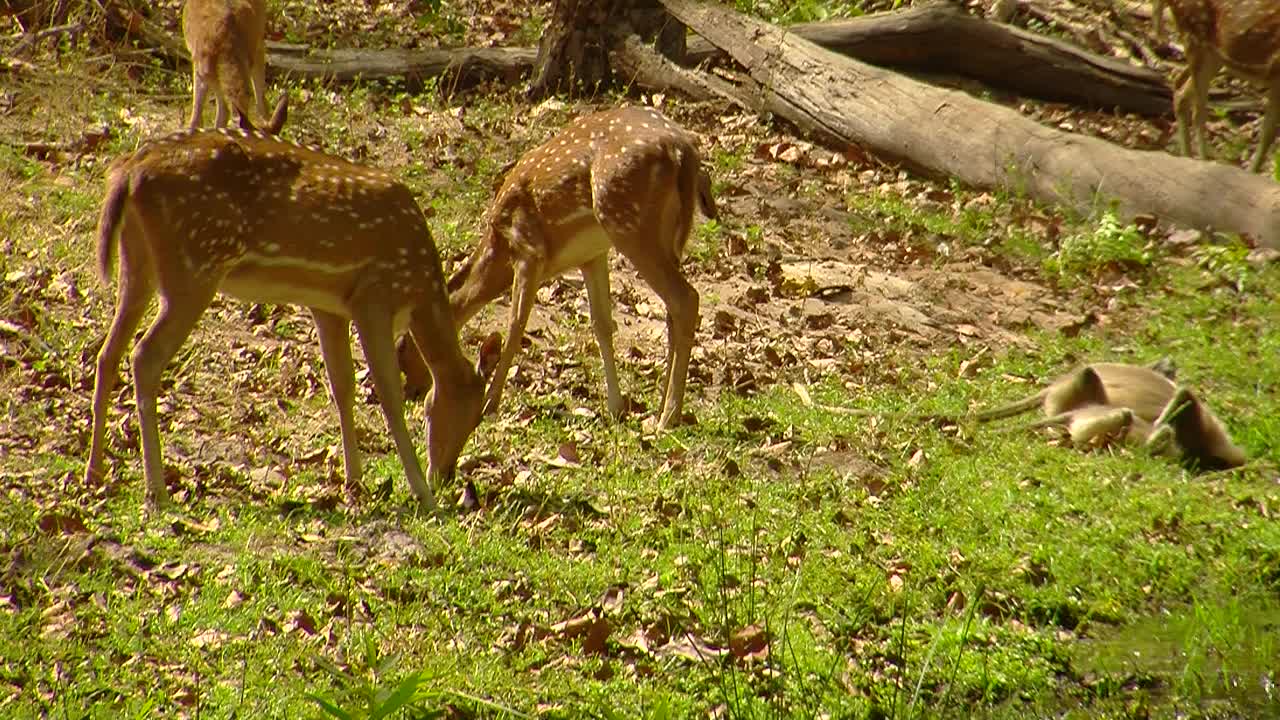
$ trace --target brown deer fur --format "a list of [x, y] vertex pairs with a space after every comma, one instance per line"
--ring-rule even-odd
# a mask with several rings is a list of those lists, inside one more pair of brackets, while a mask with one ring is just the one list
[[[354, 321], [382, 408], [411, 488], [425, 507], [435, 506], [431, 481], [452, 476], [458, 455], [481, 418], [484, 382], [460, 350], [438, 254], [421, 211], [408, 187], [386, 173], [252, 131], [188, 131], [149, 143], [112, 165], [98, 228], [98, 267], [105, 280], [119, 256], [117, 309], [96, 367], [91, 448], [85, 476], [87, 483], [101, 478], [105, 444], [105, 419], [119, 361], [155, 294], [161, 298], [159, 313], [135, 348], [132, 362], [148, 504], [168, 500], [161, 455], [156, 403], [163, 371], [219, 291], [250, 301], [307, 305], [315, 321], [332, 395], [338, 410], [345, 470], [350, 481], [358, 481], [361, 471], [352, 406], [355, 390], [348, 326]], [[427, 413], [428, 471], [425, 480], [403, 416], [403, 403], [395, 356], [395, 337], [406, 325], [435, 382]]]

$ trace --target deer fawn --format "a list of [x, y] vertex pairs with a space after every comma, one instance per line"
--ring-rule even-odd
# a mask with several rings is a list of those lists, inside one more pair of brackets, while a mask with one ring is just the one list
[[[308, 306], [315, 321], [332, 396], [338, 410], [346, 476], [356, 482], [361, 472], [352, 407], [355, 389], [348, 323], [354, 321], [384, 414], [412, 490], [427, 509], [436, 506], [430, 481], [451, 478], [458, 456], [481, 417], [484, 381], [460, 351], [437, 250], [410, 189], [388, 174], [252, 131], [182, 132], [148, 144], [112, 165], [98, 227], [98, 271], [107, 282], [118, 249], [120, 260], [117, 306], [112, 325], [98, 356], [92, 412], [93, 424], [86, 483], [102, 477], [106, 412], [120, 359], [155, 292], [161, 296], [160, 312], [134, 350], [132, 362], [148, 504], [167, 502], [156, 408], [162, 372], [218, 292], [257, 302], [296, 303]], [[435, 382], [427, 413], [428, 475], [424, 478], [403, 414], [403, 400], [396, 361], [395, 336], [406, 325]]]
[[[193, 102], [190, 129], [200, 128], [203, 107], [209, 88], [214, 89], [217, 109], [215, 128], [226, 127], [232, 106], [238, 112], [242, 129], [254, 128], [256, 122], [266, 122], [265, 128], [272, 134], [278, 133], [287, 112], [287, 95], [281, 97], [272, 117], [268, 121], [265, 97], [265, 37], [266, 17], [265, 0], [186, 0], [182, 18], [183, 35], [192, 57], [193, 79]], [[251, 107], [257, 118], [252, 118]]]
[[659, 426], [665, 428], [679, 422], [688, 365], [698, 320], [699, 295], [682, 274], [679, 264], [689, 235], [696, 206], [709, 218], [718, 217], [708, 180], [690, 135], [653, 108], [627, 107], [580, 117], [555, 136], [523, 156], [505, 178], [487, 214], [481, 242], [448, 283], [453, 313], [460, 327], [489, 302], [510, 288], [512, 299], [508, 330], [486, 397], [485, 412], [497, 412], [509, 367], [519, 346], [540, 284], [576, 266], [583, 272], [592, 322], [602, 357], [610, 413], [616, 417], [624, 413], [625, 401], [619, 388], [612, 338], [614, 328], [609, 286], [608, 251], [611, 245], [624, 255], [666, 304], [668, 343]]
[[[1187, 66], [1174, 80], [1176, 87], [1174, 105], [1178, 123], [1180, 148], [1184, 155], [1191, 156], [1191, 127], [1195, 129], [1199, 155], [1207, 160], [1210, 156], [1204, 125], [1207, 119], [1207, 100], [1211, 81], [1222, 67], [1242, 79], [1267, 87], [1266, 109], [1256, 152], [1249, 167], [1252, 172], [1260, 171], [1275, 138], [1280, 112], [1280, 4], [1274, 0], [1163, 0], [1172, 14], [1186, 45]], [[1158, 1], [1155, 6], [1157, 23], [1163, 11]]]

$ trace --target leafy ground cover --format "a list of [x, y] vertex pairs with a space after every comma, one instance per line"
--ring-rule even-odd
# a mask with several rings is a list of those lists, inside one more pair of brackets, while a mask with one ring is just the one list
[[[92, 231], [110, 158], [184, 123], [187, 75], [71, 42], [5, 69], [0, 132], [0, 434], [0, 714], [15, 717], [1262, 717], [1280, 713], [1280, 480], [1274, 464], [1280, 455], [1280, 273], [1232, 237], [1205, 243], [1157, 224], [1125, 225], [1106, 210], [1081, 218], [1024, 199], [914, 178], [861, 153], [815, 146], [768, 119], [658, 95], [530, 105], [509, 88], [455, 96], [431, 86], [291, 84], [289, 138], [393, 169], [418, 192], [448, 263], [464, 256], [502, 167], [579, 113], [625, 101], [652, 102], [699, 135], [723, 216], [698, 228], [685, 268], [704, 298], [685, 426], [655, 435], [642, 422], [656, 404], [663, 334], [661, 303], [618, 261], [613, 280], [624, 388], [639, 410], [620, 424], [604, 418], [602, 377], [580, 280], [566, 277], [544, 288], [502, 414], [477, 430], [461, 470], [480, 489], [481, 509], [425, 518], [409, 511], [408, 493], [367, 380], [362, 375], [361, 444], [372, 463], [362, 487], [343, 483], [337, 432], [310, 320], [296, 308], [217, 301], [166, 375], [161, 427], [179, 503], [174, 512], [144, 517], [128, 372], [113, 406], [109, 483], [82, 486], [94, 357], [111, 313], [112, 291], [92, 277]], [[1173, 356], [1181, 379], [1201, 391], [1258, 463], [1232, 474], [1202, 474], [1120, 447], [1083, 451], [1005, 426], [943, 425], [849, 416], [831, 408], [913, 411], [959, 410], [1011, 399], [1079, 361], [1143, 361]], [[280, 37], [303, 42], [519, 42], [547, 9], [466, 12], [435, 6], [377, 8], [278, 2]], [[1168, 126], [1025, 103], [1040, 118], [1148, 148], [1168, 142]], [[502, 302], [464, 331], [469, 352], [506, 318]], [[806, 20], [851, 8], [750, 6], [763, 15]], [[1215, 135], [1236, 138], [1239, 129], [1219, 118]]]

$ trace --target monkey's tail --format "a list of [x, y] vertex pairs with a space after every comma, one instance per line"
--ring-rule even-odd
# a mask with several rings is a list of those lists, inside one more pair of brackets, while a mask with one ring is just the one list
[[972, 416], [979, 422], [983, 422], [1007, 418], [1033, 410], [1042, 404], [1048, 392], [1047, 388], [1033, 395], [1005, 405], [976, 413]]
[[129, 173], [116, 169], [109, 174], [107, 193], [100, 214], [97, 229], [97, 271], [102, 283], [110, 284], [118, 244], [117, 237], [126, 204], [129, 197], [130, 180]]

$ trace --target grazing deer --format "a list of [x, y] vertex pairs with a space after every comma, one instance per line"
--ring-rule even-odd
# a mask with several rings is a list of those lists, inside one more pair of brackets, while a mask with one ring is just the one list
[[580, 117], [545, 143], [526, 153], [506, 176], [488, 212], [479, 245], [449, 281], [450, 303], [460, 327], [486, 304], [510, 288], [512, 300], [509, 329], [486, 396], [485, 413], [497, 412], [510, 363], [519, 347], [539, 285], [575, 267], [583, 271], [593, 328], [601, 351], [610, 413], [617, 418], [626, 407], [619, 387], [612, 339], [614, 328], [609, 286], [608, 251], [611, 246], [625, 256], [666, 305], [668, 342], [659, 425], [666, 429], [680, 420], [688, 364], [698, 323], [699, 295], [683, 275], [679, 266], [692, 226], [695, 207], [710, 219], [718, 217], [709, 182], [691, 136], [653, 108], [627, 107]]
[[[1280, 114], [1280, 3], [1275, 0], [1163, 0], [1172, 14], [1185, 43], [1188, 65], [1175, 79], [1174, 109], [1177, 117], [1180, 147], [1184, 155], [1191, 156], [1191, 128], [1195, 129], [1199, 155], [1207, 160], [1210, 156], [1204, 125], [1207, 119], [1207, 99], [1212, 80], [1223, 67], [1242, 79], [1262, 85], [1267, 89], [1266, 108], [1256, 152], [1249, 166], [1252, 172], [1260, 171], [1275, 138]], [[1158, 2], [1156, 8], [1157, 28], [1163, 10]]]
[[272, 134], [278, 133], [287, 112], [287, 95], [281, 97], [272, 117], [268, 121], [265, 97], [265, 39], [266, 17], [265, 0], [186, 0], [182, 17], [183, 34], [192, 58], [193, 82], [193, 104], [190, 123], [192, 131], [200, 127], [203, 107], [209, 88], [214, 90], [216, 102], [215, 128], [227, 126], [231, 107], [237, 111], [242, 129], [262, 127]]
[[[251, 131], [183, 131], [146, 145], [112, 165], [98, 227], [98, 271], [107, 282], [118, 250], [120, 261], [117, 307], [111, 327], [98, 355], [92, 411], [94, 425], [85, 482], [96, 482], [102, 475], [106, 413], [120, 358], [155, 293], [161, 298], [159, 314], [135, 348], [132, 359], [148, 504], [167, 502], [156, 409], [162, 372], [219, 291], [248, 301], [306, 304], [315, 320], [331, 393], [338, 410], [345, 472], [350, 481], [358, 481], [361, 470], [352, 405], [355, 391], [348, 324], [355, 324], [381, 406], [413, 492], [427, 509], [436, 506], [430, 482], [451, 477], [459, 454], [480, 420], [485, 382], [460, 351], [436, 247], [411, 191], [389, 174]], [[394, 345], [397, 332], [407, 326], [434, 379], [427, 415], [428, 471], [425, 481], [405, 420]]]

